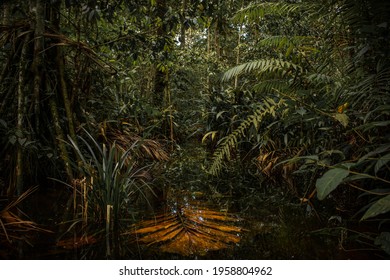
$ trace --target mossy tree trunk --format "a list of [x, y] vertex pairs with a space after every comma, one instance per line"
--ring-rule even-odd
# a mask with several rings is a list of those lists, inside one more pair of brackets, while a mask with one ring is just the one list
[[[61, 45], [56, 48], [56, 60], [57, 74], [59, 82], [59, 90], [61, 94], [66, 115], [68, 130], [68, 134], [77, 145], [77, 139], [75, 129], [74, 121], [74, 117], [71, 105], [69, 94], [68, 87], [65, 74], [65, 57], [63, 49]], [[58, 33], [60, 33], [60, 17], [59, 12], [61, 9], [61, 3], [59, 0], [54, 6], [52, 10], [52, 22], [54, 26]]]
[[31, 68], [34, 76], [33, 83], [33, 96], [34, 104], [35, 126], [35, 130], [38, 134], [40, 130], [40, 101], [42, 86], [42, 81], [44, 77], [45, 73], [44, 56], [44, 48], [45, 16], [45, 10], [44, 4], [42, 0], [37, 0], [35, 1], [30, 1], [30, 8], [33, 13], [35, 12], [35, 21], [32, 27], [34, 31], [34, 37], [33, 44], [34, 42], [33, 55], [33, 62]]
[[15, 188], [12, 183], [8, 195], [12, 197], [16, 190], [16, 195], [20, 196], [23, 192], [23, 187], [24, 183], [23, 176], [24, 168], [23, 147], [26, 142], [24, 127], [25, 103], [25, 78], [27, 55], [28, 55], [27, 50], [30, 37], [29, 35], [25, 35], [21, 55], [20, 54], [19, 68], [18, 82], [17, 91], [17, 122], [16, 126], [17, 146], [16, 156], [15, 177]]
[[[66, 146], [65, 143], [67, 139], [65, 135], [69, 134], [72, 139], [76, 142], [76, 135], [74, 125], [73, 113], [71, 107], [68, 91], [68, 87], [65, 75], [65, 67], [63, 50], [64, 46], [62, 44], [58, 44], [51, 54], [55, 63], [52, 67], [56, 75], [55, 79], [58, 85], [53, 85], [47, 84], [47, 90], [57, 93], [51, 97], [49, 103], [56, 135], [56, 143], [62, 160], [64, 164], [65, 170], [69, 181], [73, 181], [73, 172], [71, 166], [71, 159]], [[57, 33], [61, 35], [60, 20], [61, 1], [53, 3], [50, 10], [50, 21]], [[60, 95], [62, 100], [66, 117], [67, 129], [63, 128], [61, 125], [61, 119], [58, 110]]]

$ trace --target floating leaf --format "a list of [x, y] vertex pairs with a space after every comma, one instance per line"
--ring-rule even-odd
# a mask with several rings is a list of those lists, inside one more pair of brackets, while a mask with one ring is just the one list
[[386, 212], [390, 211], [390, 195], [388, 195], [384, 197], [375, 202], [366, 212], [362, 218], [361, 220], [365, 220], [372, 217], [382, 214], [386, 213]]
[[329, 170], [320, 178], [316, 181], [317, 194], [318, 200], [322, 200], [340, 184], [343, 180], [345, 178], [349, 175], [349, 171], [345, 169], [338, 168], [334, 168]]

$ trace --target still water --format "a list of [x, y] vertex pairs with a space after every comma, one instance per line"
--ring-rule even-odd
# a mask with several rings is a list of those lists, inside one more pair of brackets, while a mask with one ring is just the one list
[[59, 185], [34, 193], [30, 199], [35, 203], [26, 207], [31, 215], [31, 219], [51, 230], [51, 233], [35, 232], [26, 243], [22, 241], [0, 250], [0, 257], [14, 259], [384, 259], [389, 258], [374, 245], [369, 228], [361, 229], [358, 224], [350, 220], [346, 220], [338, 212], [319, 204], [305, 204], [284, 189], [262, 183], [254, 176], [234, 176], [228, 173], [218, 178], [209, 178], [204, 171], [204, 151], [200, 148], [185, 151], [177, 156], [175, 161], [164, 167], [164, 173], [154, 182], [168, 193], [157, 207], [140, 206], [136, 216], [123, 217], [119, 228], [108, 235], [101, 229], [85, 231], [75, 230], [77, 223], [70, 221], [65, 224], [60, 224], [69, 194]]

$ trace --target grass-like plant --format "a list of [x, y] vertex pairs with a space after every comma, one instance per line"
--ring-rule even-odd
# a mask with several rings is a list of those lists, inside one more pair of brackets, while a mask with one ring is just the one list
[[118, 247], [116, 240], [121, 229], [121, 221], [131, 218], [135, 200], [141, 195], [146, 198], [145, 192], [153, 192], [151, 188], [147, 183], [146, 167], [139, 168], [135, 160], [131, 155], [138, 143], [137, 141], [133, 142], [125, 152], [115, 142], [110, 145], [100, 144], [96, 141], [92, 135], [85, 131], [88, 139], [80, 138], [80, 147], [70, 138], [70, 142], [80, 159], [78, 166], [82, 179], [76, 181], [74, 185], [74, 208], [76, 216], [76, 222], [82, 222], [83, 235], [91, 236], [90, 230], [92, 229], [96, 232], [104, 232], [106, 244], [106, 253], [109, 257], [112, 253], [112, 247]]

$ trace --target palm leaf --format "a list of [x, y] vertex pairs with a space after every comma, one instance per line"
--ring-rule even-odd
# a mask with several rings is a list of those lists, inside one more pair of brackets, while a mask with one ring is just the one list
[[187, 203], [158, 216], [151, 220], [144, 221], [137, 224], [132, 234], [136, 236], [137, 242], [143, 243], [149, 246], [156, 246], [160, 251], [179, 254], [186, 256], [191, 255], [203, 255], [210, 251], [224, 249], [240, 241], [240, 234], [243, 230], [242, 228], [233, 224], [241, 219], [224, 212], [209, 209], [205, 207], [200, 207], [195, 204], [189, 204]]
[[122, 131], [118, 129], [107, 127], [107, 131], [105, 131], [106, 140], [112, 145], [115, 142], [118, 148], [124, 151], [129, 151], [130, 149], [132, 155], [134, 155], [136, 159], [149, 158], [153, 160], [160, 161], [166, 161], [169, 157], [162, 144], [155, 140], [151, 139], [146, 139], [129, 131], [125, 129]]

